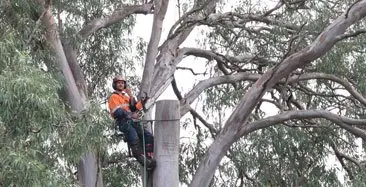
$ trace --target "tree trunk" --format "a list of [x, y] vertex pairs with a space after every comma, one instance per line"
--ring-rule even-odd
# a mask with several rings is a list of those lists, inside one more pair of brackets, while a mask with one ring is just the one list
[[157, 120], [155, 127], [154, 155], [157, 162], [157, 166], [154, 171], [153, 176], [153, 186], [158, 187], [179, 187], [179, 175], [178, 171], [179, 157], [179, 136], [180, 130], [179, 121], [180, 117], [179, 102], [175, 100], [163, 100], [157, 102], [155, 119]]
[[77, 166], [78, 170], [77, 176], [78, 176], [79, 185], [83, 187], [102, 187], [103, 185], [102, 174], [100, 170], [101, 167], [98, 155], [97, 154], [92, 152], [89, 152], [85, 154], [85, 155], [81, 160]]
[[[86, 94], [82, 92], [83, 88], [79, 90], [74, 76], [72, 72], [59, 36], [57, 25], [54, 17], [52, 14], [50, 1], [46, 1], [38, 0], [38, 2], [43, 8], [41, 18], [42, 24], [47, 28], [46, 35], [47, 42], [50, 47], [54, 53], [57, 59], [55, 63], [59, 69], [62, 73], [64, 81], [64, 88], [66, 93], [66, 97], [64, 101], [66, 103], [70, 106], [71, 111], [79, 114], [85, 107], [86, 98]], [[99, 158], [96, 153], [88, 151], [77, 166], [79, 183], [81, 186], [90, 187], [103, 187], [102, 176], [100, 169]], [[81, 74], [81, 72], [74, 72], [74, 74]], [[85, 85], [79, 86], [80, 87], [85, 87]], [[78, 71], [82, 71], [79, 68]]]

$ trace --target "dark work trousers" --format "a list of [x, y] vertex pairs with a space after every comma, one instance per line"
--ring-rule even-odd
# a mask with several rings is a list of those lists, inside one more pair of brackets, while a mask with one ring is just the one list
[[147, 129], [141, 129], [144, 127], [138, 121], [134, 121], [131, 119], [122, 119], [116, 121], [120, 131], [123, 132], [126, 137], [127, 141], [127, 142], [130, 146], [131, 147], [135, 145], [136, 144], [140, 144], [138, 145], [142, 153], [143, 149], [142, 151], [143, 140], [145, 143], [145, 151], [148, 152], [153, 152], [153, 145], [154, 141], [153, 136]]

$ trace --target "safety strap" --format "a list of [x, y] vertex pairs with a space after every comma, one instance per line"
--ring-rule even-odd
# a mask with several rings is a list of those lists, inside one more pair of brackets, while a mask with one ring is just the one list
[[142, 130], [143, 143], [142, 143], [144, 158], [144, 165], [143, 174], [144, 178], [143, 176], [144, 181], [143, 183], [143, 187], [146, 187], [147, 183], [147, 171], [146, 173], [147, 169], [146, 162], [147, 158], [145, 146], [145, 135], [144, 128], [140, 123], [140, 126]]

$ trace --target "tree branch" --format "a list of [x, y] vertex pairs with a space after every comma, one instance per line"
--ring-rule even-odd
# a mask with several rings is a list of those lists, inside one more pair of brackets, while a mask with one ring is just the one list
[[218, 132], [214, 126], [215, 125], [213, 125], [209, 123], [199, 114], [198, 113], [198, 112], [191, 108], [189, 110], [193, 117], [195, 117], [200, 120], [200, 121], [204, 126], [208, 128], [213, 138], [215, 137]]
[[259, 75], [246, 72], [239, 72], [239, 73], [231, 75], [227, 75], [223, 76], [215, 77], [200, 81], [191, 91], [186, 94], [184, 98], [180, 101], [180, 112], [181, 116], [183, 116], [188, 112], [190, 107], [189, 105], [206, 89], [213, 86], [226, 83], [234, 83], [238, 81], [246, 80], [255, 81], [261, 76]]
[[185, 47], [185, 48], [180, 49], [180, 53], [182, 53], [187, 56], [191, 55], [194, 56], [209, 59], [207, 60], [211, 60], [213, 59], [220, 63], [236, 62], [237, 63], [249, 63], [249, 62], [257, 64], [257, 65], [261, 64], [275, 64], [275, 62], [270, 60], [253, 55], [241, 56], [233, 56], [223, 55], [209, 50], [205, 50], [196, 48], [189, 48]]
[[362, 30], [358, 30], [352, 33], [349, 33], [341, 35], [337, 37], [338, 41], [339, 41], [349, 38], [353, 37], [357, 37], [358, 35], [365, 34], [366, 32], [366, 30], [364, 29]]
[[[349, 169], [343, 160], [343, 158], [346, 158], [343, 156], [347, 156], [340, 152], [339, 151], [334, 144], [333, 142], [331, 145], [331, 146], [334, 151], [335, 155], [342, 166], [346, 171], [348, 174], [350, 178], [350, 180], [353, 180], [354, 177], [351, 170]], [[348, 155], [347, 157], [349, 158]]]
[[338, 83], [341, 85], [353, 96], [364, 105], [366, 106], [366, 98], [354, 88], [350, 82], [344, 79], [342, 79], [334, 75], [322, 73], [306, 73], [308, 74], [296, 75], [295, 75], [289, 78], [288, 81], [290, 83], [294, 83], [300, 81], [308, 80], [313, 79], [321, 79], [330, 80]]
[[162, 31], [163, 23], [167, 10], [169, 0], [155, 0], [156, 7], [155, 8], [153, 23], [151, 33], [150, 40], [148, 45], [147, 50], [144, 67], [143, 75], [141, 83], [140, 95], [140, 97], [142, 93], [148, 93], [150, 96], [150, 91], [151, 81], [153, 80], [154, 68], [156, 57], [158, 54], [158, 48], [160, 41]]
[[[182, 60], [183, 56], [178, 53], [178, 48], [191, 32], [196, 25], [192, 25], [188, 27], [187, 26], [184, 30], [180, 30], [174, 37], [169, 37], [159, 48], [160, 53], [157, 58], [157, 62], [154, 68], [154, 72], [152, 80], [154, 83], [150, 89], [150, 93], [153, 94], [150, 100], [146, 104], [147, 108], [151, 107], [152, 103], [157, 99], [170, 84], [173, 75], [176, 69], [176, 65]], [[207, 5], [202, 10], [203, 12], [207, 12], [209, 13], [213, 11], [216, 4], [218, 0], [211, 0], [207, 1]], [[195, 14], [195, 16], [200, 16], [199, 14]]]
[[191, 68], [183, 67], [178, 67], [175, 69], [179, 70], [178, 69], [184, 70], [188, 70], [194, 75], [206, 75], [207, 73], [206, 72], [200, 73], [193, 72], [195, 71]]
[[[217, 133], [217, 131], [213, 125], [209, 123], [196, 111], [192, 108], [190, 106], [189, 110], [192, 116], [198, 119], [202, 124], [208, 128], [213, 138]], [[183, 99], [183, 98], [179, 90], [178, 90], [176, 82], [174, 78], [173, 78], [172, 82], [172, 86], [173, 90], [179, 101]]]
[[233, 27], [238, 28], [242, 28], [247, 26], [245, 25], [251, 22], [259, 22], [264, 23], [268, 25], [273, 25], [286, 28], [287, 29], [292, 32], [294, 32], [300, 28], [300, 27], [296, 26], [292, 24], [284, 23], [277, 20], [271, 19], [267, 17], [270, 14], [265, 13], [263, 17], [263, 15], [255, 15], [249, 14], [245, 15], [234, 12], [225, 12], [227, 13], [223, 13], [211, 14], [207, 19], [197, 20], [195, 20], [201, 24], [208, 25], [220, 25]]
[[290, 111], [284, 112], [280, 114], [256, 121], [243, 126], [240, 130], [237, 138], [241, 137], [259, 129], [267, 128], [268, 127], [287, 121], [287, 120], [302, 119], [323, 118], [331, 121], [352, 134], [363, 139], [366, 142], [366, 131], [352, 126], [366, 126], [366, 119], [353, 119], [340, 116], [329, 111], [323, 110], [300, 110], [298, 111]]
[[97, 18], [86, 24], [86, 26], [79, 31], [81, 38], [86, 39], [89, 35], [102, 28], [105, 28], [120, 21], [133, 14], [151, 14], [153, 11], [153, 6], [152, 2], [147, 4], [139, 5], [126, 5], [112, 13], [112, 14], [103, 18]]

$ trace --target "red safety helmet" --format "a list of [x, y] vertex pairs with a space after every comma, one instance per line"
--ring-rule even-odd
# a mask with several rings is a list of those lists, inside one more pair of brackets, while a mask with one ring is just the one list
[[119, 81], [124, 81], [125, 85], [124, 90], [126, 87], [126, 82], [125, 78], [121, 75], [119, 75], [114, 78], [113, 79], [112, 86], [114, 90], [117, 90], [116, 83]]

